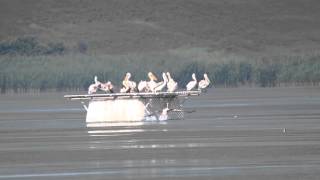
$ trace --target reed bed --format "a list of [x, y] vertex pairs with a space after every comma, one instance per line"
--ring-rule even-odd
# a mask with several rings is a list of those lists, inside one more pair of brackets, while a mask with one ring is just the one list
[[195, 48], [191, 49], [179, 49], [162, 52], [138, 53], [132, 53], [121, 55], [89, 55], [83, 54], [45, 55], [30, 56], [18, 55], [4, 55], [0, 56], [0, 84], [1, 92], [4, 93], [11, 91], [16, 92], [27, 92], [31, 90], [42, 91], [55, 90], [53, 91], [85, 90], [93, 82], [93, 78], [96, 74], [100, 81], [110, 81], [117, 86], [121, 86], [121, 81], [126, 72], [131, 72], [133, 81], [147, 80], [146, 74], [151, 70], [161, 78], [161, 72], [170, 71], [175, 79], [179, 82], [180, 89], [186, 86], [185, 85], [191, 78], [193, 71], [197, 74], [198, 79], [202, 79], [203, 73], [208, 73], [209, 77], [212, 81], [214, 86], [230, 87], [245, 86], [256, 86], [269, 87], [287, 85], [309, 85], [318, 86], [320, 81], [320, 55], [315, 53], [313, 54], [295, 55], [291, 56], [250, 58], [238, 55], [215, 52], [210, 52], [206, 49], [202, 48]]

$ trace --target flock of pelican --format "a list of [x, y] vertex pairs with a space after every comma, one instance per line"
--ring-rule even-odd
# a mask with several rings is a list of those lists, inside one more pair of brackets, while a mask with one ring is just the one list
[[[139, 82], [138, 84], [130, 79], [131, 77], [131, 73], [127, 72], [122, 82], [122, 88], [120, 89], [120, 93], [139, 92], [159, 92], [163, 91], [172, 92], [176, 91], [178, 88], [178, 84], [173, 78], [169, 72], [163, 72], [162, 75], [162, 81], [158, 82], [158, 79], [154, 73], [150, 72], [147, 74], [149, 79], [149, 81], [144, 80]], [[114, 87], [110, 81], [109, 81], [105, 83], [101, 83], [98, 79], [96, 75], [94, 78], [94, 83], [89, 86], [88, 90], [88, 94], [92, 94], [97, 92], [99, 89], [105, 92], [110, 93], [114, 93]], [[210, 83], [210, 81], [207, 74], [206, 73], [202, 76], [205, 78], [199, 81], [198, 81], [196, 77], [195, 73], [192, 74], [192, 79], [186, 86], [186, 91], [190, 91], [198, 87], [198, 90], [204, 89], [208, 87]]]

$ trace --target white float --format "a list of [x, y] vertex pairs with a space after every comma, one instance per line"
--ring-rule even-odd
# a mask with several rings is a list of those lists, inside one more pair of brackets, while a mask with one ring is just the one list
[[184, 113], [183, 104], [188, 97], [192, 96], [196, 96], [200, 95], [201, 91], [179, 91], [175, 92], [139, 93], [114, 93], [82, 95], [66, 95], [63, 97], [73, 100], [81, 100], [81, 102], [87, 100], [89, 105], [83, 105], [87, 111], [86, 120], [87, 124], [92, 123], [118, 122], [120, 121], [124, 122], [133, 121], [163, 121], [171, 119], [184, 119]]

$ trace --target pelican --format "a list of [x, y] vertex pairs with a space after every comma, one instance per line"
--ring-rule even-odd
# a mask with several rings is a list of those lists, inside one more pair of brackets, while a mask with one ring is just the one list
[[193, 80], [189, 82], [186, 86], [187, 91], [189, 91], [195, 88], [197, 84], [197, 81], [195, 73], [194, 74], [193, 72], [192, 77]]
[[130, 89], [133, 90], [136, 88], [136, 82], [130, 80], [131, 76], [131, 73], [127, 73], [128, 75], [128, 80], [127, 78], [128, 84]]
[[126, 93], [130, 91], [130, 89], [125, 88], [127, 87], [123, 87], [120, 89], [120, 93]]
[[140, 92], [144, 92], [148, 91], [148, 86], [147, 81], [140, 81], [138, 84], [138, 91]]
[[158, 119], [160, 121], [164, 121], [168, 119], [168, 111], [172, 110], [173, 109], [169, 109], [168, 106], [169, 106], [167, 102], [167, 106], [163, 109], [161, 114], [160, 115]]
[[168, 80], [168, 79], [165, 73], [163, 71], [162, 75], [163, 81], [157, 84], [157, 86], [153, 89], [155, 93], [156, 92], [160, 91], [165, 87], [166, 87]]
[[97, 92], [98, 88], [102, 87], [101, 86], [101, 82], [99, 81], [98, 80], [97, 76], [94, 76], [94, 81], [95, 83], [90, 85], [88, 89], [88, 94], [92, 94]]
[[133, 92], [137, 91], [137, 86], [136, 82], [133, 81], [129, 81], [130, 92]]
[[137, 86], [136, 82], [133, 81], [129, 81], [130, 92], [135, 92], [137, 87]]
[[130, 91], [129, 82], [129, 78], [131, 77], [131, 73], [127, 72], [122, 82], [123, 88], [119, 91], [122, 92], [129, 92]]
[[97, 92], [99, 86], [95, 84], [91, 84], [88, 89], [88, 94], [92, 94]]
[[166, 73], [168, 79], [167, 88], [168, 90], [166, 91], [170, 92], [174, 92], [178, 87], [178, 86], [177, 82], [174, 81], [169, 72]]
[[157, 118], [155, 113], [154, 112], [150, 112], [149, 108], [148, 107], [150, 106], [150, 102], [149, 101], [146, 105], [145, 103], [145, 120], [148, 121], [155, 121], [159, 118]]
[[134, 81], [130, 81], [131, 75], [131, 73], [127, 72], [124, 79], [122, 83], [124, 87], [125, 91], [126, 90], [125, 92], [133, 92], [136, 88], [136, 83]]
[[101, 84], [101, 88], [100, 89], [106, 92], [108, 92], [113, 93], [114, 91], [113, 90], [113, 86], [111, 82], [109, 80], [107, 83], [103, 83]]
[[157, 85], [156, 80], [157, 82], [157, 78], [151, 71], [150, 73], [149, 71], [148, 76], [150, 80], [150, 81], [147, 82], [148, 88], [149, 86], [150, 91], [154, 92], [154, 90]]
[[205, 72], [204, 77], [204, 79], [200, 81], [199, 80], [198, 86], [199, 91], [200, 89], [204, 89], [207, 88], [210, 83], [210, 79], [209, 79], [207, 74]]

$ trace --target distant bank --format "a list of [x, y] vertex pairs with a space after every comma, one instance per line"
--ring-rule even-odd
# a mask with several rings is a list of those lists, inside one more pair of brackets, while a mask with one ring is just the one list
[[120, 55], [93, 55], [77, 54], [55, 55], [46, 56], [44, 55], [36, 56], [6, 55], [0, 56], [0, 87], [1, 93], [11, 92], [46, 91], [87, 90], [88, 86], [93, 82], [94, 75], [97, 75], [101, 81], [110, 81], [119, 87], [126, 72], [131, 72], [133, 81], [146, 80], [148, 71], [155, 72], [159, 78], [162, 72], [171, 72], [174, 78], [180, 83], [178, 88], [185, 88], [185, 86], [191, 79], [191, 74], [195, 72], [199, 80], [206, 71], [214, 86], [219, 87], [256, 86], [266, 87], [285, 86], [283, 85], [294, 86], [320, 86], [320, 55], [314, 54], [253, 59], [232, 55], [228, 55], [222, 56], [221, 54], [209, 53], [202, 49], [193, 50], [195, 52], [173, 51], [158, 53], [132, 54]]

